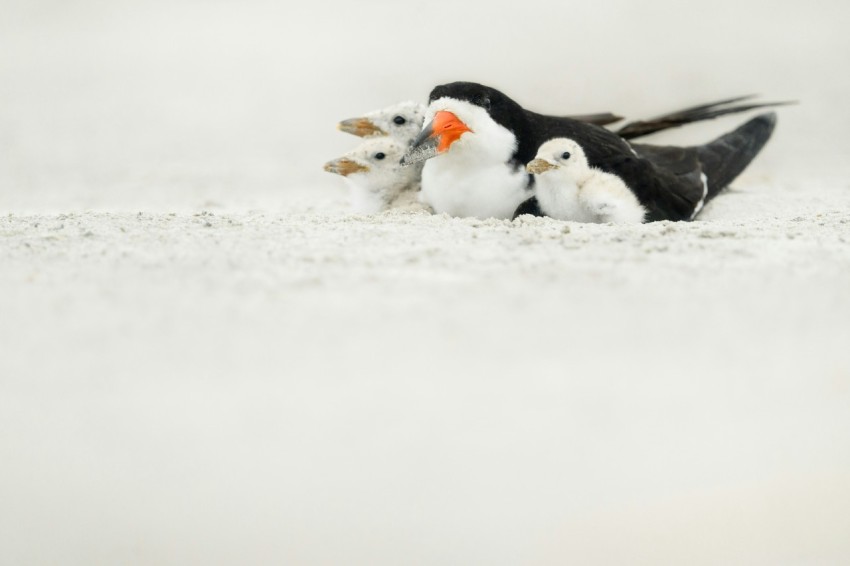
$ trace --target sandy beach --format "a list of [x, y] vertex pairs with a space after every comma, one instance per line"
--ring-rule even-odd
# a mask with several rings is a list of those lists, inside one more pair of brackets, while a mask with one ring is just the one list
[[[850, 562], [850, 188], [844, 77], [820, 78], [824, 53], [847, 53], [850, 43], [828, 14], [818, 16], [799, 43], [778, 43], [799, 15], [781, 2], [745, 65], [732, 59], [733, 46], [695, 43], [689, 59], [659, 56], [649, 72], [667, 88], [625, 94], [612, 87], [624, 80], [646, 85], [606, 50], [595, 63], [609, 69], [591, 81], [592, 61], [578, 61], [562, 88], [534, 75], [535, 65], [510, 75], [469, 42], [477, 76], [441, 47], [434, 54], [415, 44], [389, 52], [389, 62], [443, 60], [445, 73], [494, 82], [544, 111], [559, 105], [549, 93], [571, 92], [574, 112], [613, 110], [641, 116], [760, 88], [774, 97], [803, 98], [807, 103], [781, 110], [776, 137], [749, 170], [692, 222], [623, 226], [582, 224], [526, 217], [512, 221], [464, 219], [409, 211], [358, 217], [347, 212], [345, 186], [320, 166], [357, 142], [333, 130], [336, 120], [426, 91], [444, 75], [375, 69], [339, 68], [339, 47], [322, 49], [329, 32], [297, 27], [320, 17], [322, 6], [292, 9], [256, 2], [240, 7], [186, 3], [109, 7], [93, 2], [67, 11], [49, 2], [12, 9], [0, 46], [15, 56], [0, 63], [0, 202], [0, 564], [665, 564], [830, 565]], [[355, 36], [349, 20], [385, 28], [395, 20], [373, 1], [371, 20], [342, 11], [324, 25], [350, 44], [378, 48], [378, 39]], [[743, 118], [729, 118], [646, 141], [695, 144], [736, 126]], [[612, 21], [586, 7], [586, 16], [622, 36], [635, 21], [624, 2]], [[757, 21], [759, 8], [744, 2], [740, 21], [722, 24], [730, 35]], [[339, 81], [352, 86], [347, 98], [316, 98]], [[717, 58], [726, 62], [726, 74], [691, 71]], [[318, 34], [301, 63], [293, 50], [312, 33]], [[507, 31], [511, 17], [498, 15], [493, 33]], [[635, 54], [663, 53], [658, 47], [639, 44]], [[457, 17], [486, 5], [473, 1]], [[470, 37], [490, 37], [475, 26]]]

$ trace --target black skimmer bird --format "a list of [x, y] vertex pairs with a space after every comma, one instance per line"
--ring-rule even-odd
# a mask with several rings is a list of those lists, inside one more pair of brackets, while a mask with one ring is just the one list
[[417, 102], [407, 101], [369, 112], [362, 116], [341, 121], [337, 126], [339, 130], [361, 137], [375, 137], [388, 136], [408, 145], [412, 144], [421, 131], [426, 110], [426, 106]]
[[587, 222], [625, 224], [642, 222], [646, 214], [637, 197], [619, 177], [590, 167], [582, 147], [572, 139], [556, 138], [542, 144], [534, 158], [525, 169], [535, 175], [535, 196], [541, 212], [546, 216], [562, 220]]
[[409, 145], [389, 137], [365, 139], [358, 147], [339, 158], [325, 164], [324, 170], [343, 176], [350, 188], [350, 201], [352, 210], [359, 214], [370, 214], [416, 202], [419, 191], [419, 181], [421, 173], [421, 165], [407, 168], [399, 164]]
[[543, 115], [529, 111], [496, 89], [471, 82], [457, 82], [436, 87], [431, 92], [425, 127], [403, 159], [405, 164], [427, 161], [422, 173], [422, 200], [439, 213], [444, 212], [456, 216], [511, 218], [517, 213], [532, 213], [540, 211], [532, 199], [534, 178], [524, 169], [543, 143], [553, 138], [564, 137], [574, 140], [583, 148], [590, 166], [618, 176], [629, 186], [646, 210], [646, 220], [690, 220], [697, 214], [703, 205], [741, 173], [767, 142], [775, 126], [776, 116], [772, 113], [757, 116], [735, 130], [707, 144], [693, 147], [678, 147], [631, 144], [622, 136], [599, 126], [568, 118]]

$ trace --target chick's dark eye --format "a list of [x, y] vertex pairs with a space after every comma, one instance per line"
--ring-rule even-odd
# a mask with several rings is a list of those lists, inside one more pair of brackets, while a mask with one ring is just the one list
[[386, 156], [383, 152], [380, 152], [374, 155], [375, 159], [379, 160], [383, 160]]
[[561, 154], [561, 159], [566, 160], [570, 158], [571, 154], [569, 152], [565, 152]]
[[491, 105], [491, 100], [487, 97], [483, 97], [478, 100], [478, 105], [486, 109], [489, 109]]
[[402, 125], [406, 123], [406, 119], [403, 117], [399, 115], [394, 117], [393, 122], [397, 125]]

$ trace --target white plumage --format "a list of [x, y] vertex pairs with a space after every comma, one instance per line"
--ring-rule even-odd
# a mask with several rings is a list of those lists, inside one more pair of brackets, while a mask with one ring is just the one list
[[417, 201], [422, 164], [404, 167], [399, 162], [409, 146], [389, 136], [365, 139], [360, 145], [343, 156], [325, 164], [325, 170], [343, 176], [350, 188], [350, 200], [352, 211], [361, 214], [373, 214], [389, 208], [395, 208], [411, 204]]
[[580, 145], [573, 140], [565, 138], [557, 138], [541, 144], [535, 159], [527, 165], [528, 172], [535, 174], [535, 189], [537, 201], [542, 212], [548, 216], [563, 220], [584, 222], [626, 224], [643, 222], [646, 212], [635, 195], [619, 177], [590, 167], [584, 152]]
[[426, 107], [418, 102], [406, 101], [377, 110], [366, 113], [361, 117], [345, 120], [339, 123], [338, 128], [342, 131], [363, 137], [375, 137], [388, 136], [409, 146], [422, 129]]
[[516, 149], [516, 137], [508, 130], [493, 120], [486, 110], [469, 102], [450, 98], [440, 98], [431, 103], [425, 116], [425, 123], [430, 122], [438, 111], [450, 111], [471, 129], [452, 144], [450, 150], [426, 161], [422, 174], [422, 188], [421, 199], [437, 212], [459, 217], [500, 218], [510, 219], [518, 206], [532, 195], [528, 187], [528, 176], [524, 169], [511, 165], [510, 160]]

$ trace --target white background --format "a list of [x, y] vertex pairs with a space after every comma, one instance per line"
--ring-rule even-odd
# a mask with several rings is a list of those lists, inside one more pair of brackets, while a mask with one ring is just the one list
[[[242, 206], [307, 187], [340, 186], [320, 165], [350, 148], [353, 141], [333, 131], [338, 120], [405, 99], [424, 100], [434, 85], [456, 80], [472, 80], [498, 87], [527, 107], [545, 113], [615, 111], [630, 117], [647, 117], [687, 105], [743, 94], [761, 94], [767, 99], [799, 100], [801, 105], [783, 110], [776, 139], [749, 172], [792, 184], [811, 177], [842, 183], [848, 178], [848, 82], [844, 64], [849, 53], [846, 3], [826, 1], [806, 7], [797, 2], [716, 1], [707, 6], [687, 6], [671, 1], [585, 3], [567, 2], [528, 2], [520, 5], [496, 2], [309, 2], [294, 6], [278, 2], [11, 2], [4, 0], [0, 31], [2, 86], [0, 116], [0, 207], [33, 208], [181, 205], [202, 206], [205, 200]], [[732, 118], [660, 139], [665, 143], [698, 143], [737, 124]]]

